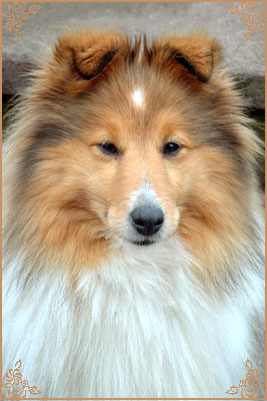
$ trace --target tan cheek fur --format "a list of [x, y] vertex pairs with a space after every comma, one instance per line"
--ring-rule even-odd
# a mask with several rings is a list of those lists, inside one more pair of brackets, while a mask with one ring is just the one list
[[[197, 260], [199, 260], [212, 275], [216, 273], [216, 266], [223, 266], [225, 257], [229, 257], [226, 250], [229, 244], [236, 246], [242, 237], [244, 240], [244, 228], [247, 224], [244, 212], [248, 209], [248, 196], [244, 191], [240, 182], [233, 174], [233, 163], [226, 156], [211, 148], [207, 148], [192, 152], [191, 160], [184, 164], [184, 168], [188, 173], [184, 173], [183, 182], [184, 190], [181, 194], [182, 198], [182, 205], [181, 220], [177, 232], [190, 247]], [[189, 170], [188, 162], [191, 165]]]
[[[38, 249], [47, 249], [55, 259], [65, 259], [66, 266], [71, 266], [72, 274], [83, 266], [93, 265], [103, 258], [108, 250], [108, 245], [103, 238], [103, 224], [98, 216], [105, 213], [106, 206], [100, 194], [94, 196], [90, 192], [90, 173], [88, 167], [88, 152], [79, 144], [72, 142], [71, 144], [63, 145], [56, 149], [51, 149], [44, 151], [42, 156], [46, 159], [41, 164], [36, 176], [29, 183], [25, 197], [27, 204], [28, 224], [32, 233], [32, 246]], [[97, 209], [98, 215], [93, 211]], [[92, 178], [91, 187], [94, 183]]]

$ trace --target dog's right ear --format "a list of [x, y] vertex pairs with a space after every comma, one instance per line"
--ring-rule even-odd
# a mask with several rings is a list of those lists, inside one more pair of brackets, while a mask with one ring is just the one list
[[221, 64], [221, 51], [219, 43], [214, 38], [210, 38], [206, 33], [196, 33], [183, 36], [178, 36], [174, 35], [166, 36], [152, 43], [150, 48], [145, 40], [144, 60], [147, 64], [152, 65], [162, 70], [168, 71], [175, 77], [189, 84], [198, 83], [208, 83], [213, 73], [214, 68]]
[[49, 81], [58, 91], [70, 93], [74, 95], [81, 93], [91, 87], [99, 78], [103, 78], [110, 68], [122, 61], [127, 55], [132, 50], [127, 37], [117, 33], [105, 33], [97, 32], [79, 31], [63, 35], [59, 40], [54, 49], [52, 61], [49, 70]]

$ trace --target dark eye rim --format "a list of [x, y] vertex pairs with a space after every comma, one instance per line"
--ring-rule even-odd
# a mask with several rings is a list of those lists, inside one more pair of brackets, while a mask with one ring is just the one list
[[[182, 149], [182, 145], [176, 142], [170, 141], [171, 142], [167, 142], [163, 147], [162, 152], [164, 156], [170, 156], [178, 154]], [[174, 145], [172, 150], [171, 147], [168, 151], [167, 148], [168, 145]]]
[[98, 144], [98, 146], [103, 153], [107, 155], [113, 156], [117, 156], [121, 154], [120, 153], [118, 149], [113, 143], [109, 142], [105, 142]]

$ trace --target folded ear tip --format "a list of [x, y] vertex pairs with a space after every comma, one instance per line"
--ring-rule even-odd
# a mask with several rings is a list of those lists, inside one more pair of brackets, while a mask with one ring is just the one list
[[[181, 66], [176, 69], [172, 69], [173, 73], [180, 77], [184, 76], [186, 70], [189, 78], [191, 76], [197, 81], [204, 82], [208, 82], [216, 65], [220, 64], [222, 60], [222, 56], [221, 47], [218, 41], [213, 37], [203, 30], [191, 33], [185, 33], [182, 35], [173, 35], [166, 36], [159, 40], [153, 42], [153, 51], [155, 55], [159, 51], [166, 55]], [[160, 63], [164, 63], [164, 57], [159, 57]]]
[[118, 61], [122, 59], [119, 54], [126, 56], [131, 50], [130, 42], [127, 36], [120, 33], [114, 30], [107, 31], [103, 30], [92, 30], [81, 29], [73, 31], [69, 31], [60, 35], [53, 51], [53, 56], [50, 65], [56, 73], [51, 75], [56, 76], [61, 70], [61, 78], [60, 82], [64, 81], [66, 90], [78, 93], [87, 88], [93, 83], [95, 78], [101, 75], [108, 68], [115, 63], [115, 59]]

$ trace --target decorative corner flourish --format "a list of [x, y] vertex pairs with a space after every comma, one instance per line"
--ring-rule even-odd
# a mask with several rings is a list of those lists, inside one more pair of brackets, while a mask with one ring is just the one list
[[36, 388], [38, 387], [34, 386], [30, 387], [28, 381], [26, 380], [22, 380], [22, 375], [19, 369], [21, 368], [21, 360], [20, 360], [16, 362], [14, 369], [9, 369], [8, 373], [6, 373], [6, 378], [5, 383], [1, 386], [8, 390], [8, 396], [12, 396], [10, 398], [22, 399], [27, 397], [27, 391], [31, 394], [36, 395], [42, 393]]
[[26, 0], [14, 0], [14, 5], [8, 5], [8, 12], [3, 13], [3, 15], [6, 19], [6, 23], [5, 24], [7, 27], [9, 31], [13, 31], [17, 39], [20, 40], [22, 36], [20, 30], [23, 21], [28, 20], [30, 14], [37, 14], [38, 10], [43, 7], [36, 5], [31, 5], [27, 10], [26, 4]]
[[246, 35], [246, 40], [250, 40], [252, 37], [252, 33], [257, 31], [263, 26], [262, 21], [262, 17], [264, 17], [264, 12], [261, 12], [259, 6], [254, 6], [254, 1], [243, 1], [242, 0], [241, 5], [231, 5], [224, 7], [233, 14], [238, 14], [240, 18], [241, 21], [245, 21], [249, 32]]
[[262, 374], [259, 374], [258, 369], [252, 369], [252, 364], [247, 358], [246, 365], [248, 371], [246, 375], [246, 379], [244, 380], [240, 380], [240, 382], [238, 386], [231, 386], [229, 390], [225, 392], [231, 395], [238, 395], [240, 391], [242, 399], [244, 399], [248, 398], [252, 399], [260, 393], [260, 389], [265, 387], [264, 383], [261, 382], [262, 376]]

